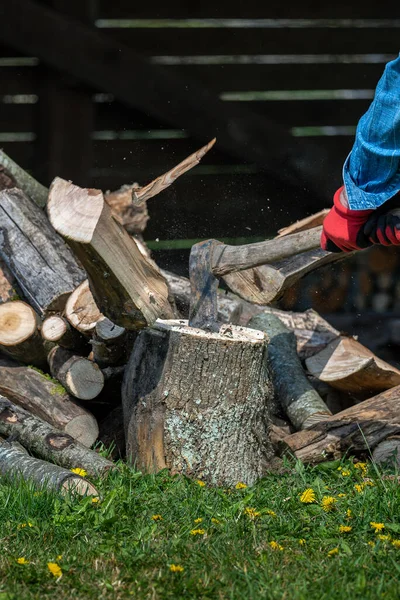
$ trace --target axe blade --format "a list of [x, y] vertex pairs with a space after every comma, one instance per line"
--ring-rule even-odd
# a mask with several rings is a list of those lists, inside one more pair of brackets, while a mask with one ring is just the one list
[[191, 288], [191, 292], [189, 316], [189, 326], [211, 331], [218, 331], [219, 327], [217, 320], [218, 307], [217, 300], [217, 294], [219, 283], [219, 279], [212, 274], [212, 258], [214, 247], [221, 244], [216, 240], [207, 240], [192, 246], [189, 261], [189, 272]]

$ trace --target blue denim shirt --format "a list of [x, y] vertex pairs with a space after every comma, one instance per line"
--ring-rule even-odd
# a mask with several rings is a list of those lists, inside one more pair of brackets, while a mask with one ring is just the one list
[[343, 171], [343, 179], [347, 194], [350, 209], [356, 210], [375, 209], [400, 191], [400, 54], [399, 57], [387, 64], [383, 74], [377, 85], [373, 102], [366, 113], [362, 117], [358, 123], [354, 145], [344, 164]]

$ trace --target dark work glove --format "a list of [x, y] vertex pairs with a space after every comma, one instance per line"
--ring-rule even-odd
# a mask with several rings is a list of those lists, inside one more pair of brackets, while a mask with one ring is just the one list
[[324, 220], [321, 238], [321, 246], [323, 250], [334, 252], [349, 252], [366, 248], [372, 245], [372, 241], [364, 234], [364, 227], [369, 217], [375, 211], [369, 210], [352, 210], [343, 206], [340, 201], [340, 197], [343, 187], [341, 187], [336, 192], [333, 199], [334, 205]]
[[364, 227], [364, 235], [374, 244], [380, 244], [385, 246], [396, 245], [400, 245], [400, 194], [398, 194], [373, 211]]

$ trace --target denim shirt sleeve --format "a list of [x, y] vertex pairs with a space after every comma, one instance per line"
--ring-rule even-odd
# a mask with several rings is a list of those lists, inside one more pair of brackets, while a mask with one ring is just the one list
[[355, 210], [374, 209], [381, 205], [400, 191], [400, 56], [387, 64], [383, 74], [377, 85], [374, 98], [368, 110], [361, 118], [357, 127], [354, 145], [344, 164], [343, 171], [343, 179], [347, 194], [350, 209]]

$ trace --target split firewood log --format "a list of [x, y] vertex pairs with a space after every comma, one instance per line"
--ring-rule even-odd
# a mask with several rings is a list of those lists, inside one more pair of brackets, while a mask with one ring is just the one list
[[129, 234], [134, 235], [141, 235], [145, 229], [149, 218], [146, 200], [139, 204], [133, 203], [132, 198], [134, 190], [137, 190], [141, 187], [137, 184], [131, 185], [124, 185], [117, 191], [104, 193], [104, 199], [110, 207], [115, 218], [122, 224]]
[[277, 446], [281, 454], [289, 451], [297, 458], [306, 463], [317, 463], [325, 460], [336, 459], [347, 453], [355, 454], [368, 453], [389, 437], [400, 434], [400, 385], [347, 409], [314, 425], [312, 428], [298, 432], [284, 438]]
[[306, 359], [305, 363], [308, 370], [313, 376], [328, 383], [333, 387], [349, 392], [367, 395], [389, 389], [400, 384], [400, 371], [376, 356], [352, 337], [341, 337], [332, 341], [320, 352]]
[[56, 346], [50, 350], [47, 358], [51, 374], [54, 378], [58, 380], [71, 395], [81, 400], [90, 400], [96, 398], [100, 393], [104, 386], [104, 377], [98, 365], [84, 357], [74, 355], [73, 353], [59, 346]]
[[40, 321], [39, 317], [32, 307], [21, 301], [10, 301], [0, 305], [0, 350], [5, 354], [21, 362], [39, 367], [46, 366], [46, 350], [39, 331]]
[[65, 317], [72, 326], [81, 333], [87, 335], [93, 331], [97, 322], [103, 317], [94, 299], [89, 286], [89, 282], [86, 278], [71, 294], [67, 300], [64, 312]]
[[41, 325], [41, 334], [43, 339], [47, 342], [53, 343], [70, 350], [83, 350], [85, 346], [88, 343], [84, 336], [80, 334], [78, 330], [72, 327], [66, 319], [59, 315], [54, 315], [46, 318]]
[[268, 352], [266, 356], [266, 361], [270, 369], [277, 405], [282, 408], [295, 428], [300, 429], [308, 427], [311, 423], [324, 419], [331, 414], [325, 403], [307, 379], [297, 353], [295, 335], [282, 322], [278, 317], [271, 313], [265, 313], [253, 317], [249, 323], [249, 327], [260, 330], [267, 333], [269, 339]]
[[278, 236], [284, 236], [303, 231], [322, 225], [325, 218], [330, 210], [331, 209], [324, 209], [320, 211], [293, 223], [290, 225], [285, 227], [278, 230]]
[[75, 401], [57, 381], [53, 380], [47, 375], [35, 369], [21, 365], [12, 360], [0, 356], [0, 393], [13, 402], [57, 428], [66, 432], [82, 444], [89, 447], [97, 440], [99, 430], [96, 419], [92, 414]]
[[86, 278], [85, 273], [78, 265], [71, 252], [51, 226], [43, 211], [39, 208], [20, 190], [14, 189], [0, 191], [0, 228], [2, 232], [0, 239], [0, 256], [14, 276], [25, 298], [40, 315], [45, 315], [50, 311], [61, 311], [64, 307], [69, 294]]
[[120, 365], [126, 363], [130, 355], [133, 346], [134, 340], [132, 336], [126, 329], [115, 324], [105, 317], [103, 317], [97, 323], [90, 342], [92, 346], [93, 359], [100, 368], [104, 368], [110, 366]]
[[80, 468], [85, 470], [89, 476], [97, 477], [116, 467], [113, 463], [73, 439], [70, 435], [55, 428], [10, 401], [5, 396], [0, 396], [0, 434], [4, 437], [13, 436], [13, 439], [19, 442], [29, 451], [41, 458], [66, 468]]
[[169, 317], [172, 313], [168, 300], [168, 289], [165, 280], [152, 266], [140, 252], [131, 237], [112, 216], [111, 209], [104, 200], [102, 191], [81, 188], [57, 177], [51, 185], [47, 208], [49, 217], [53, 226], [65, 239], [88, 273], [92, 293], [101, 312], [116, 324], [129, 329], [139, 329], [153, 323], [158, 317]]
[[37, 458], [30, 456], [23, 446], [16, 442], [10, 443], [4, 440], [0, 442], [0, 471], [1, 475], [6, 476], [15, 481], [24, 480], [33, 483], [38, 489], [44, 489], [53, 490], [62, 494], [77, 494], [83, 496], [99, 496], [98, 491], [91, 483], [84, 478], [66, 469]]
[[141, 332], [137, 339], [125, 373], [122, 392], [128, 460], [147, 471], [157, 471], [166, 467], [173, 472], [199, 478], [216, 485], [231, 485], [240, 481], [252, 483], [264, 473], [266, 464], [272, 456], [268, 435], [268, 415], [273, 392], [265, 367], [264, 356], [268, 339], [262, 332], [230, 325], [221, 326], [219, 333], [212, 333], [187, 326], [187, 321], [166, 321], [158, 320], [154, 326]]

